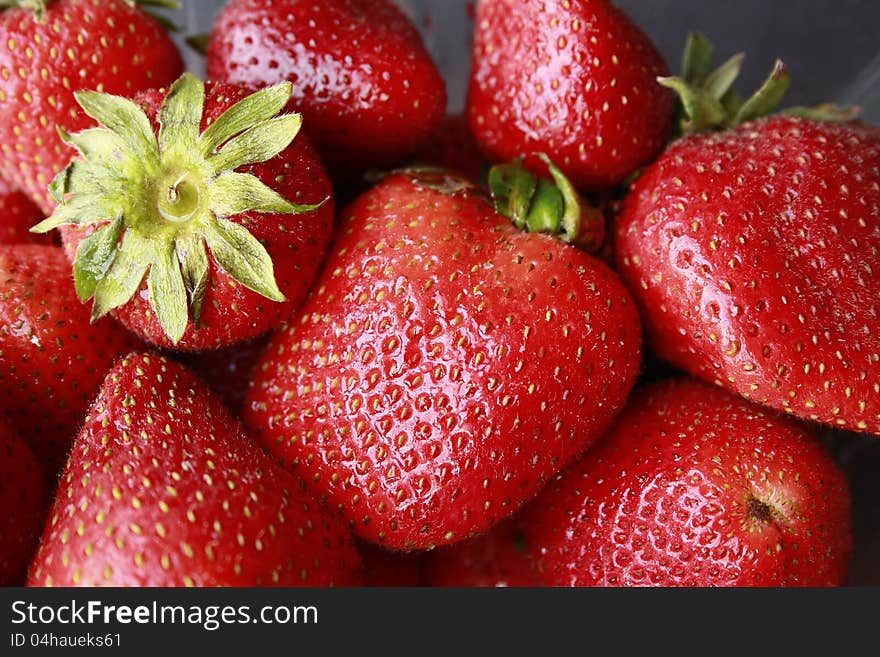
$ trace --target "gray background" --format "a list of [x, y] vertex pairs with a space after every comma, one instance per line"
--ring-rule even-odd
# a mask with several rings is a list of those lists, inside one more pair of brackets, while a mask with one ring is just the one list
[[[682, 45], [688, 32], [693, 29], [702, 31], [715, 43], [718, 61], [741, 50], [749, 53], [739, 87], [742, 92], [749, 92], [764, 79], [776, 57], [781, 57], [792, 71], [793, 83], [785, 104], [815, 104], [825, 101], [862, 104], [865, 120], [880, 121], [880, 0], [617, 0], [616, 4], [632, 16], [663, 52], [672, 70], [677, 72]], [[472, 27], [467, 16], [467, 7], [473, 0], [397, 0], [422, 28], [426, 41], [448, 82], [451, 111], [459, 111], [463, 105], [469, 66], [469, 45]], [[224, 0], [182, 0], [185, 33], [206, 33]], [[190, 51], [188, 55], [191, 69], [202, 73], [202, 62]]]

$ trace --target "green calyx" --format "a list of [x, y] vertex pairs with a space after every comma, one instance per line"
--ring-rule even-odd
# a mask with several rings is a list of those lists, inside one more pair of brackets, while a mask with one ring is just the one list
[[99, 227], [79, 244], [74, 265], [74, 283], [80, 300], [93, 299], [93, 321], [128, 302], [146, 280], [152, 306], [168, 338], [176, 344], [185, 333], [190, 317], [197, 328], [210, 269], [208, 251], [227, 274], [246, 287], [277, 303], [286, 300], [276, 284], [272, 260], [264, 247], [246, 228], [226, 218], [245, 212], [298, 214], [311, 211], [320, 206], [293, 204], [250, 174], [234, 172], [240, 166], [271, 160], [291, 143], [301, 127], [300, 114], [280, 114], [291, 96], [292, 86], [287, 82], [253, 93], [229, 108], [204, 131], [200, 132], [205, 100], [204, 82], [186, 73], [172, 85], [160, 109], [158, 139], [144, 111], [128, 98], [90, 91], [76, 92], [77, 102], [100, 126], [74, 134], [58, 129], [63, 139], [80, 153], [54, 180], [49, 188], [59, 204], [54, 213], [31, 230], [43, 233], [63, 225]]
[[[781, 60], [777, 60], [769, 76], [753, 95], [743, 100], [732, 87], [740, 73], [745, 56], [741, 53], [734, 55], [717, 68], [713, 68], [713, 47], [706, 37], [698, 33], [691, 33], [686, 43], [682, 61], [682, 72], [681, 76], [659, 77], [658, 82], [674, 91], [679, 99], [676, 125], [678, 134], [733, 128], [747, 121], [769, 115], [777, 110], [790, 86], [790, 73]], [[845, 121], [854, 119], [859, 113], [859, 108], [842, 108], [827, 104], [812, 108], [796, 107], [785, 110], [780, 113], [828, 121]]]
[[528, 232], [549, 233], [588, 251], [596, 251], [601, 248], [604, 237], [604, 216], [600, 210], [589, 205], [577, 192], [569, 180], [552, 162], [546, 154], [540, 153], [536, 155], [546, 164], [551, 175], [550, 179], [536, 176], [524, 167], [520, 158], [509, 164], [496, 165], [490, 169], [488, 179], [490, 191], [497, 211], [512, 220], [515, 226]]

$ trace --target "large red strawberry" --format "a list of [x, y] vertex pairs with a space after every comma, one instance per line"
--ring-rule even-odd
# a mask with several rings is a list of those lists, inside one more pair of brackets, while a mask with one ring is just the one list
[[28, 566], [36, 549], [40, 533], [44, 523], [45, 507], [48, 502], [48, 493], [43, 469], [25, 442], [4, 421], [0, 421], [0, 508], [2, 512], [0, 523], [0, 586], [20, 586], [24, 584]]
[[669, 138], [673, 107], [673, 94], [658, 83], [656, 78], [667, 74], [666, 63], [644, 33], [607, 0], [481, 0], [477, 8], [475, 41], [467, 110], [472, 131], [492, 161], [508, 160], [535, 151], [544, 152], [581, 188], [597, 189], [615, 186], [661, 151]]
[[47, 215], [55, 208], [56, 201], [46, 190], [56, 174], [67, 165], [74, 151], [59, 138], [57, 126], [63, 126], [72, 132], [91, 126], [93, 122], [76, 103], [73, 93], [80, 89], [95, 89], [109, 93], [131, 94], [137, 91], [169, 84], [182, 73], [183, 64], [178, 50], [160, 22], [137, 7], [149, 2], [142, 0], [18, 0], [18, 6], [1, 10], [0, 21], [0, 108], [4, 119], [0, 124], [0, 174], [29, 195]]
[[539, 585], [534, 569], [531, 556], [526, 551], [522, 529], [515, 518], [498, 524], [485, 534], [459, 544], [439, 548], [428, 553], [423, 557], [422, 584], [426, 586], [443, 587], [533, 587]]
[[619, 270], [640, 304], [651, 345], [661, 356], [677, 366], [756, 401], [804, 418], [859, 431], [880, 433], [880, 129], [856, 123], [829, 123], [792, 116], [757, 120], [720, 133], [690, 136], [675, 143], [636, 181], [618, 217], [615, 250]]
[[301, 490], [297, 481], [268, 458], [205, 386], [182, 366], [157, 355], [131, 353], [109, 373], [70, 455], [29, 579], [29, 585], [187, 586], [344, 585], [360, 583], [360, 561], [350, 534], [342, 522], [325, 511]]
[[0, 177], [0, 244], [19, 244], [23, 243], [46, 244], [51, 244], [51, 238], [30, 232], [30, 228], [45, 217], [41, 210], [22, 192]]
[[76, 299], [67, 258], [59, 247], [35, 245], [1, 245], [0, 250], [0, 415], [27, 441], [48, 475], [53, 475], [62, 463], [86, 412], [106, 373], [117, 359], [131, 349], [134, 344], [126, 332], [107, 319], [91, 325], [88, 310]]
[[[395, 549], [412, 550], [467, 539], [513, 513], [603, 432], [628, 395], [639, 368], [641, 340], [637, 315], [630, 298], [616, 276], [598, 260], [552, 236], [520, 231], [467, 181], [454, 175], [397, 173], [361, 196], [344, 214], [335, 246], [313, 293], [291, 325], [271, 342], [257, 370], [243, 415], [260, 441], [345, 513], [360, 537]], [[530, 220], [556, 218], [547, 228], [578, 237], [577, 206], [567, 208], [561, 221], [544, 187], [531, 201], [525, 228], [541, 229]]]
[[82, 154], [57, 176], [52, 189], [61, 202], [53, 215], [34, 229], [43, 231], [70, 224], [63, 233], [66, 249], [73, 260], [77, 292], [82, 301], [93, 298], [93, 316], [97, 319], [110, 312], [134, 332], [153, 344], [185, 350], [215, 349], [260, 335], [282, 323], [303, 299], [325, 255], [332, 227], [333, 207], [330, 182], [317, 155], [305, 136], [298, 134], [301, 115], [281, 112], [290, 100], [291, 86], [288, 82], [253, 93], [236, 86], [219, 83], [205, 84], [187, 73], [166, 90], [155, 90], [138, 95], [137, 101], [95, 92], [77, 92], [77, 101], [103, 126], [64, 136]]
[[444, 84], [414, 25], [391, 0], [233, 0], [224, 7], [211, 32], [207, 54], [208, 78], [249, 86], [260, 87], [288, 80], [294, 83], [293, 105], [304, 114], [306, 131], [312, 137], [331, 171], [347, 178], [363, 169], [389, 166], [412, 152], [442, 120], [447, 102]]
[[636, 393], [607, 436], [576, 465], [548, 487], [527, 507], [522, 519], [529, 553], [535, 558], [541, 584], [555, 586], [816, 586], [845, 584], [852, 547], [849, 492], [846, 478], [819, 442], [802, 427], [726, 392], [694, 381], [674, 380], [651, 385]]

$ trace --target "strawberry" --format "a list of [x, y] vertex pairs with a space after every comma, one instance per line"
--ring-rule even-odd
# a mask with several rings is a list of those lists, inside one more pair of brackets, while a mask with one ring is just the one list
[[[92, 122], [75, 101], [74, 92], [86, 88], [117, 94], [129, 94], [140, 90], [171, 84], [184, 69], [180, 53], [159, 21], [138, 8], [139, 0], [18, 0], [18, 6], [0, 12], [0, 110], [5, 118], [0, 124], [0, 175], [25, 192], [48, 215], [54, 210], [57, 201], [46, 190], [55, 175], [66, 166], [74, 152], [59, 136], [55, 126], [64, 126], [71, 132], [90, 127]], [[145, 0], [140, 4], [158, 4]]]
[[287, 82], [255, 93], [228, 84], [207, 84], [187, 73], [166, 90], [146, 91], [135, 100], [94, 92], [77, 92], [77, 101], [103, 126], [64, 136], [81, 154], [53, 181], [53, 191], [61, 202], [53, 215], [33, 229], [41, 231], [68, 225], [62, 233], [66, 249], [73, 260], [77, 293], [82, 301], [93, 298], [93, 318], [110, 313], [143, 339], [160, 346], [182, 350], [216, 349], [259, 336], [283, 322], [303, 299], [323, 259], [332, 231], [333, 207], [330, 182], [315, 151], [303, 135], [296, 136], [302, 120], [298, 113], [280, 113], [289, 101], [292, 86]]
[[18, 244], [22, 243], [51, 244], [51, 238], [30, 232], [30, 228], [43, 219], [44, 215], [40, 210], [24, 193], [0, 178], [0, 244]]
[[852, 549], [849, 490], [845, 476], [815, 437], [789, 419], [772, 414], [728, 392], [693, 381], [673, 380], [649, 385], [636, 393], [605, 438], [575, 466], [547, 487], [525, 510], [522, 520], [529, 552], [535, 557], [538, 576], [543, 586], [817, 586], [844, 585]]
[[470, 130], [466, 117], [462, 115], [447, 115], [412, 157], [416, 161], [423, 164], [445, 168], [465, 176], [475, 183], [483, 183], [487, 169], [478, 146]]
[[252, 87], [260, 87], [288, 80], [294, 83], [293, 105], [304, 115], [306, 129], [335, 177], [348, 179], [368, 168], [383, 168], [397, 163], [415, 149], [442, 120], [446, 105], [445, 85], [424, 45], [416, 27], [391, 0], [232, 0], [225, 5], [211, 31], [207, 52], [207, 77]]
[[49, 499], [44, 473], [33, 453], [21, 437], [14, 432], [5, 422], [0, 422], [0, 504], [5, 518], [0, 523], [0, 586], [21, 586], [25, 581], [27, 568], [35, 551], [44, 520], [45, 506]]
[[68, 261], [59, 247], [35, 245], [0, 245], [0, 390], [0, 415], [26, 440], [48, 475], [53, 476], [62, 463], [90, 402], [97, 392], [106, 373], [115, 361], [135, 345], [128, 334], [107, 319], [90, 326], [88, 311], [77, 299], [73, 288]]
[[29, 578], [29, 585], [183, 586], [344, 585], [360, 583], [360, 562], [349, 531], [298, 488], [298, 482], [276, 465], [250, 440], [218, 399], [183, 366], [156, 355], [132, 353], [125, 357], [108, 375], [74, 445]]
[[687, 137], [674, 143], [635, 183], [618, 216], [615, 249], [619, 271], [639, 302], [650, 343], [660, 356], [688, 372], [759, 402], [799, 417], [857, 431], [880, 434], [880, 129], [856, 123], [829, 123], [806, 118], [779, 116], [746, 123], [723, 132]]
[[674, 95], [657, 83], [656, 78], [668, 74], [665, 61], [647, 37], [627, 16], [606, 0], [520, 0], [482, 0], [478, 5], [467, 110], [473, 134], [491, 161], [504, 161], [534, 152], [546, 152], [578, 188], [601, 189], [617, 186], [634, 170], [653, 159], [663, 148], [670, 136]]
[[239, 416], [253, 371], [261, 354], [267, 345], [269, 335], [243, 342], [215, 351], [179, 354], [179, 360], [202, 379], [234, 415]]
[[[311, 296], [286, 329], [273, 338], [258, 367], [242, 415], [260, 442], [345, 514], [359, 537], [392, 549], [412, 550], [465, 540], [513, 513], [602, 433], [627, 397], [639, 368], [641, 340], [637, 315], [629, 297], [613, 272], [584, 252], [550, 235], [521, 232], [465, 179], [453, 175], [422, 172], [392, 174], [362, 196], [344, 213], [330, 258]], [[553, 215], [552, 199], [564, 201], [543, 188], [531, 201], [534, 215], [548, 220], [547, 227], [577, 242], [579, 209], [565, 205], [564, 221]], [[541, 230], [537, 222], [524, 224], [524, 229]]]
[[498, 524], [487, 533], [460, 544], [439, 548], [427, 554], [423, 560], [422, 585], [438, 587], [533, 587], [539, 584], [534, 571], [531, 555], [527, 554], [524, 542], [524, 535], [515, 518]]
[[386, 550], [373, 544], [360, 541], [356, 543], [363, 562], [364, 572], [364, 585], [371, 587], [414, 587], [420, 585], [422, 552], [403, 553]]

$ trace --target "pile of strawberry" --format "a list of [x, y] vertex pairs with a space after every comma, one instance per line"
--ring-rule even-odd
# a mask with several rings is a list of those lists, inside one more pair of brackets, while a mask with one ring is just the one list
[[849, 482], [818, 436], [880, 434], [880, 130], [833, 106], [776, 111], [789, 81], [781, 63], [753, 96], [742, 100], [732, 89], [741, 57], [713, 68], [710, 44], [695, 34], [687, 45], [681, 77], [674, 77], [646, 35], [606, 0], [483, 0], [477, 4], [467, 115], [445, 118], [445, 85], [413, 25], [390, 0], [229, 0], [206, 42], [207, 82], [187, 73], [163, 23], [148, 12], [155, 0], [20, 0], [0, 13], [0, 384], [0, 583], [33, 585], [220, 586], [305, 585], [758, 586], [846, 584], [853, 546]]

